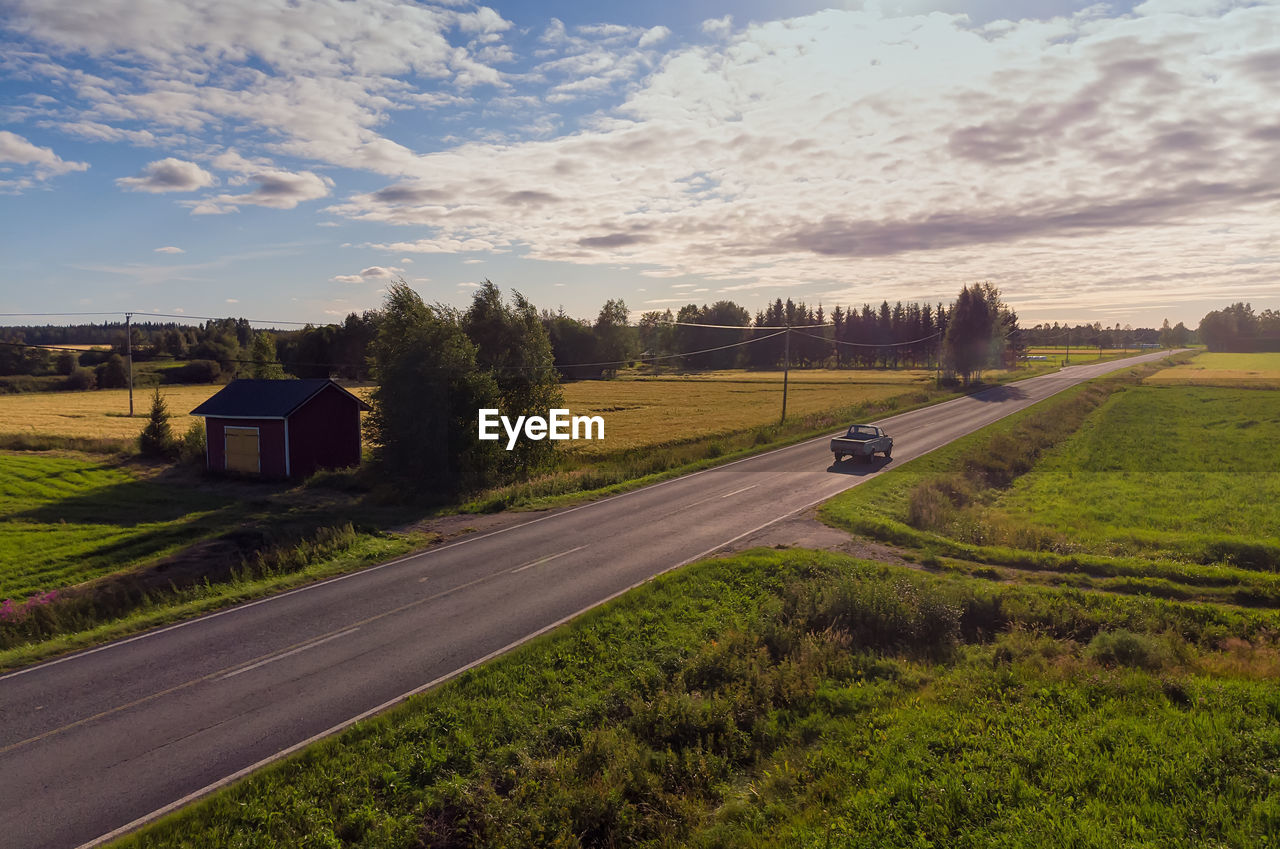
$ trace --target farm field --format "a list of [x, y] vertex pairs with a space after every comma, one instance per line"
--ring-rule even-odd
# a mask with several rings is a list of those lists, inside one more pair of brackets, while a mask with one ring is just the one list
[[[607, 439], [601, 443], [584, 443], [580, 450], [588, 455], [701, 438], [776, 423], [781, 410], [782, 372], [728, 371], [679, 376], [627, 377], [606, 381], [577, 381], [563, 384], [564, 403], [573, 413], [605, 416]], [[151, 390], [134, 391], [135, 416], [129, 419], [127, 390], [45, 393], [0, 396], [0, 435], [29, 435], [134, 440], [145, 425]], [[918, 394], [933, 386], [934, 372], [926, 370], [798, 370], [791, 372], [787, 415], [797, 417]], [[175, 433], [182, 434], [193, 420], [185, 414], [216, 392], [220, 386], [160, 386], [172, 417], [170, 423]], [[1013, 372], [988, 372], [988, 380], [1029, 373], [1026, 369]], [[368, 393], [368, 388], [356, 387], [356, 394]]]
[[[576, 445], [577, 452], [587, 456], [740, 431], [777, 423], [781, 411], [782, 372], [726, 371], [692, 375], [625, 378], [609, 381], [578, 381], [562, 385], [566, 407], [576, 414], [601, 415], [606, 421], [606, 441]], [[922, 370], [792, 370], [788, 390], [788, 417], [798, 417], [920, 393], [933, 387], [934, 372]]]
[[211, 529], [230, 520], [224, 513], [237, 502], [233, 498], [189, 486], [181, 487], [146, 480], [120, 465], [75, 454], [0, 452], [0, 599], [20, 600], [34, 594], [55, 590], [135, 565], [207, 535]]
[[251, 777], [120, 842], [119, 847], [424, 846], [965, 846], [970, 847], [1263, 845], [1280, 824], [1274, 763], [1280, 749], [1276, 614], [930, 575], [821, 552], [757, 550], [671, 572], [549, 635]]
[[1280, 392], [1225, 387], [1150, 385], [1133, 378], [1119, 378], [1067, 394], [902, 467], [897, 474], [872, 481], [827, 503], [821, 515], [832, 524], [921, 552], [926, 561], [974, 574], [1149, 595], [1280, 608], [1280, 457], [1273, 448], [1280, 439]]
[[1147, 383], [1168, 385], [1181, 384], [1224, 384], [1239, 383], [1259, 388], [1280, 389], [1280, 353], [1202, 353], [1190, 362], [1161, 370], [1147, 378]]

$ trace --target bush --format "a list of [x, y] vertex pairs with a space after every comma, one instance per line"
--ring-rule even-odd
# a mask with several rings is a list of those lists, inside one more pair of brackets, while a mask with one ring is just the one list
[[96, 388], [97, 384], [96, 376], [94, 370], [86, 367], [74, 367], [67, 377], [64, 385], [69, 390], [91, 390]]
[[1095, 635], [1087, 649], [1087, 655], [1104, 666], [1129, 666], [1152, 670], [1165, 668], [1175, 662], [1174, 654], [1167, 642], [1153, 636], [1122, 630], [1102, 631]]
[[128, 386], [129, 377], [128, 368], [125, 359], [118, 354], [111, 354], [106, 362], [96, 367], [95, 372], [97, 380], [97, 385], [101, 388], [124, 388]]
[[218, 381], [222, 373], [221, 368], [217, 362], [212, 360], [193, 360], [180, 367], [165, 370], [164, 379], [169, 383], [194, 384], [206, 384]]
[[192, 422], [188, 429], [178, 442], [177, 450], [179, 461], [187, 465], [202, 466], [206, 463], [206, 433], [202, 421], [197, 420]]

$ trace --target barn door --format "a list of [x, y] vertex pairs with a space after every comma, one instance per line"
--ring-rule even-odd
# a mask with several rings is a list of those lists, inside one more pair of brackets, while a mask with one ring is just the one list
[[225, 468], [229, 471], [258, 474], [261, 470], [260, 459], [259, 428], [255, 427], [224, 427], [225, 445]]

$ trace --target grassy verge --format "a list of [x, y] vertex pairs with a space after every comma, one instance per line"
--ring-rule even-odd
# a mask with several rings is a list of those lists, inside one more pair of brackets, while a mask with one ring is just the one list
[[353, 507], [349, 499], [275, 486], [204, 480], [197, 473], [70, 452], [0, 453], [0, 668], [21, 664], [322, 577], [388, 559], [432, 541], [427, 535], [385, 532], [400, 514]]
[[815, 552], [756, 551], [674, 572], [577, 620], [569, 626], [246, 780], [119, 843], [131, 847], [359, 846], [363, 847], [925, 845], [1259, 845], [1280, 826], [1274, 765], [1280, 754], [1280, 697], [1269, 679], [1280, 670], [1276, 614], [932, 576]]
[[468, 500], [460, 508], [465, 512], [492, 512], [509, 508], [544, 509], [616, 494], [827, 434], [854, 421], [863, 421], [917, 409], [974, 392], [1056, 370], [1056, 365], [992, 373], [987, 382], [964, 390], [927, 383], [896, 395], [788, 417], [785, 422], [697, 435], [609, 453], [564, 453], [556, 469], [527, 481], [486, 491]]
[[1251, 605], [1280, 606], [1280, 541], [1273, 530], [1280, 524], [1275, 495], [1280, 492], [1280, 471], [1268, 446], [1280, 435], [1280, 398], [1263, 391], [1198, 387], [1147, 387], [1137, 374], [1104, 379], [1062, 394], [837, 497], [822, 508], [821, 517], [833, 525], [918, 551], [920, 561], [990, 577], [1002, 574], [973, 565], [985, 564], [1044, 573], [1033, 580], [1115, 591]]

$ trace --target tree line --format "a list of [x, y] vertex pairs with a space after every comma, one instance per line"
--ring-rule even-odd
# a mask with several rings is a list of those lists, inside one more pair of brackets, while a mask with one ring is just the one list
[[1198, 330], [1199, 338], [1211, 352], [1280, 352], [1280, 310], [1265, 309], [1260, 313], [1255, 313], [1250, 303], [1236, 302], [1228, 307], [1210, 312], [1201, 320]]

